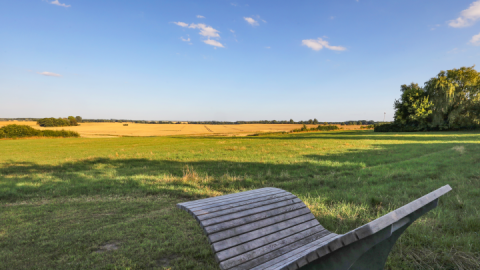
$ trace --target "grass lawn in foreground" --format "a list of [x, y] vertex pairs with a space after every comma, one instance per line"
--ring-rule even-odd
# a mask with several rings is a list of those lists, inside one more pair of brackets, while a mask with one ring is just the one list
[[0, 269], [145, 269], [218, 269], [207, 241], [196, 221], [185, 212], [175, 209], [175, 203], [270, 186], [281, 188], [293, 193], [303, 200], [324, 227], [336, 233], [344, 233], [383, 215], [445, 184], [450, 184], [454, 190], [441, 198], [438, 207], [415, 222], [397, 242], [387, 262], [387, 269], [480, 269], [480, 136], [479, 132], [377, 133], [370, 131], [340, 131], [245, 137], [163, 137], [137, 138], [0, 140]]

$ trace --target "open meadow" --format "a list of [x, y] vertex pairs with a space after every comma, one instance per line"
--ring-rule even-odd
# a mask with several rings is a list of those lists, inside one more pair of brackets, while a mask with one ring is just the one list
[[[193, 217], [175, 207], [175, 203], [264, 187], [278, 187], [291, 192], [304, 201], [322, 225], [332, 232], [344, 233], [381, 216], [448, 183], [454, 189], [440, 199], [438, 207], [415, 222], [396, 243], [387, 263], [387, 269], [480, 269], [480, 134], [476, 132], [376, 133], [369, 131], [344, 131], [318, 132], [257, 136], [191, 136], [36, 139], [0, 140], [0, 269], [219, 269], [216, 263], [205, 236]], [[179, 128], [191, 125], [141, 125], [146, 127]], [[94, 130], [95, 125], [82, 124], [82, 128]], [[236, 125], [226, 128], [240, 128]]]
[[[81, 123], [77, 126], [51, 127], [39, 127], [35, 121], [0, 121], [0, 128], [10, 124], [27, 125], [40, 130], [69, 130], [78, 132], [81, 137], [93, 138], [98, 137], [139, 136], [158, 136], [181, 135], [220, 135], [229, 136], [233, 135], [240, 136], [244, 136], [257, 133], [282, 132], [287, 132], [292, 130], [301, 128], [303, 124], [249, 124], [227, 125], [180, 124], [146, 124], [126, 122], [122, 123], [114, 123], [106, 122], [102, 123], [92, 122]], [[337, 125], [341, 128], [347, 130], [353, 130], [360, 129], [361, 125], [353, 125], [343, 126]], [[316, 127], [319, 125], [307, 125], [308, 128]], [[123, 125], [128, 123], [128, 127]]]

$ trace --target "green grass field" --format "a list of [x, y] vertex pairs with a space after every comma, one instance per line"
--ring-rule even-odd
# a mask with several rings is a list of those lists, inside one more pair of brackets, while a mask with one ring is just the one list
[[480, 269], [480, 136], [479, 132], [377, 133], [370, 131], [340, 131], [247, 137], [171, 137], [91, 139], [82, 138], [21, 140], [0, 140], [0, 269], [218, 269], [206, 238], [194, 219], [185, 212], [175, 209], [175, 203], [270, 186], [281, 188], [293, 193], [305, 202], [324, 227], [336, 233], [345, 233], [444, 185], [450, 184], [453, 190], [441, 198], [438, 207], [414, 223], [398, 241], [387, 262], [387, 269]]

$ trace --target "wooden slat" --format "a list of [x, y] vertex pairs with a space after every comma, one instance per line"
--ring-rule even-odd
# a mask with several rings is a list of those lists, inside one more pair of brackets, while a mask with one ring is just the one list
[[[313, 220], [314, 220], [315, 225], [319, 225], [318, 221], [315, 218], [311, 213], [304, 215], [275, 224], [259, 229], [255, 230], [220, 241], [212, 244], [213, 249], [217, 252], [252, 240], [268, 235], [275, 232], [280, 231], [293, 226]], [[280, 235], [278, 239], [282, 238]]]
[[249, 223], [241, 226], [235, 227], [215, 233], [208, 234], [209, 240], [213, 243], [231, 237], [251, 231], [255, 229], [263, 228], [264, 227], [284, 221], [295, 217], [310, 213], [310, 210], [305, 207], [287, 213], [260, 220], [255, 222]]
[[216, 200], [224, 198], [230, 198], [240, 196], [238, 195], [243, 196], [254, 193], [263, 192], [267, 190], [273, 190], [278, 188], [274, 188], [268, 187], [269, 188], [264, 188], [251, 190], [247, 191], [234, 193], [230, 194], [213, 197], [186, 202], [178, 203], [185, 206], [187, 206], [194, 205], [203, 203], [206, 201]]
[[251, 195], [239, 196], [222, 200], [218, 200], [207, 202], [201, 205], [195, 205], [187, 207], [192, 211], [196, 211], [200, 209], [206, 209], [215, 207], [244, 201], [249, 199], [265, 197], [274, 194], [292, 194], [290, 193], [285, 191], [279, 190], [268, 190], [263, 192], [250, 194]]
[[269, 234], [260, 234], [262, 230], [259, 230], [257, 235], [253, 236], [258, 238], [257, 239], [245, 241], [240, 235], [240, 238], [243, 243], [221, 251], [216, 253], [216, 257], [218, 261], [223, 261], [227, 259], [231, 258], [258, 248], [274, 242], [310, 228], [318, 226], [320, 231], [325, 229], [321, 226], [316, 219], [312, 219], [307, 221], [300, 220], [295, 226], [289, 227], [285, 229], [274, 231]]
[[258, 208], [264, 206], [273, 204], [297, 198], [295, 195], [290, 195], [284, 197], [276, 198], [264, 201], [261, 201], [256, 203], [252, 203], [236, 207], [215, 212], [198, 216], [198, 220], [200, 220], [200, 221], [209, 219], [229, 214], [233, 212], [233, 213], [242, 211], [250, 209]]
[[[250, 269], [256, 266], [271, 260], [284, 254], [324, 237], [330, 233], [329, 231], [325, 230], [318, 232], [315, 227], [297, 234], [252, 251], [220, 263], [220, 267], [223, 269], [239, 270]], [[293, 240], [290, 244], [286, 245], [283, 243], [288, 241]]]
[[282, 207], [291, 205], [302, 202], [301, 201], [301, 200], [297, 198], [294, 199], [280, 202], [272, 204], [269, 205], [247, 210], [222, 216], [202, 221], [201, 224], [203, 227], [216, 224], [235, 219], [242, 217], [251, 215]]
[[245, 197], [241, 200], [233, 202], [230, 201], [218, 203], [212, 205], [196, 207], [189, 208], [190, 212], [196, 215], [201, 215], [215, 212], [247, 204], [252, 203], [263, 201], [276, 198], [292, 195], [292, 194], [288, 192], [284, 192], [274, 191], [274, 192], [263, 194], [265, 196], [254, 195]]
[[301, 209], [308, 209], [303, 202], [299, 203], [282, 207], [259, 213], [254, 215], [247, 216], [236, 219], [230, 220], [222, 223], [209, 226], [203, 227], [206, 233], [208, 234], [221, 231], [254, 222], [280, 215], [285, 215], [296, 210]]
[[307, 256], [311, 253], [316, 254], [316, 250], [320, 247], [325, 245], [333, 239], [339, 235], [331, 233], [317, 240], [284, 254], [252, 269], [253, 270], [259, 270], [261, 269], [266, 270], [281, 269], [285, 267], [290, 268], [289, 265], [298, 261]]
[[274, 190], [279, 190], [275, 188], [261, 188], [263, 189], [258, 189], [249, 191], [236, 193], [232, 194], [219, 196], [188, 202], [179, 203], [178, 205], [180, 205], [186, 207], [190, 207], [203, 205], [207, 203], [235, 198], [249, 195], [254, 194], [263, 193], [267, 191]]

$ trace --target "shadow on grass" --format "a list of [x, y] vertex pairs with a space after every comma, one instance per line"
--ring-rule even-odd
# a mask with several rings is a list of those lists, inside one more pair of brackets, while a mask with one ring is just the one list
[[479, 172], [474, 165], [480, 161], [480, 148], [479, 144], [461, 143], [464, 153], [453, 150], [457, 143], [431, 143], [429, 144], [387, 144], [373, 145], [373, 149], [347, 149], [340, 153], [324, 153], [305, 155], [299, 161], [287, 160], [280, 163], [258, 162], [238, 162], [226, 160], [182, 161], [139, 158], [97, 158], [80, 160], [54, 165], [25, 162], [9, 162], [0, 167], [0, 201], [12, 202], [29, 198], [113, 194], [127, 195], [132, 193], [148, 195], [166, 193], [190, 200], [198, 198], [270, 186], [283, 188], [301, 197], [307, 197], [313, 194], [321, 195], [327, 202], [336, 200], [360, 203], [368, 202], [371, 196], [357, 193], [360, 191], [382, 197], [396, 197], [395, 193], [400, 187], [413, 199], [444, 184], [455, 184], [445, 178], [446, 174], [473, 178]]
[[[374, 132], [371, 130], [351, 130], [353, 131], [307, 132], [262, 136], [232, 137], [226, 137], [226, 139], [237, 139], [241, 138], [257, 140], [271, 139], [288, 140], [322, 139], [331, 140], [378, 140], [419, 142], [441, 142], [445, 140], [445, 136], [451, 136], [460, 135], [453, 140], [460, 142], [463, 141], [471, 141], [473, 136], [480, 135], [480, 131], [454, 131], [444, 132], [440, 131], [428, 132], [412, 132], [384, 133]], [[204, 139], [209, 137], [192, 137], [193, 138], [200, 138]], [[476, 136], [474, 139], [474, 140], [478, 140]]]

